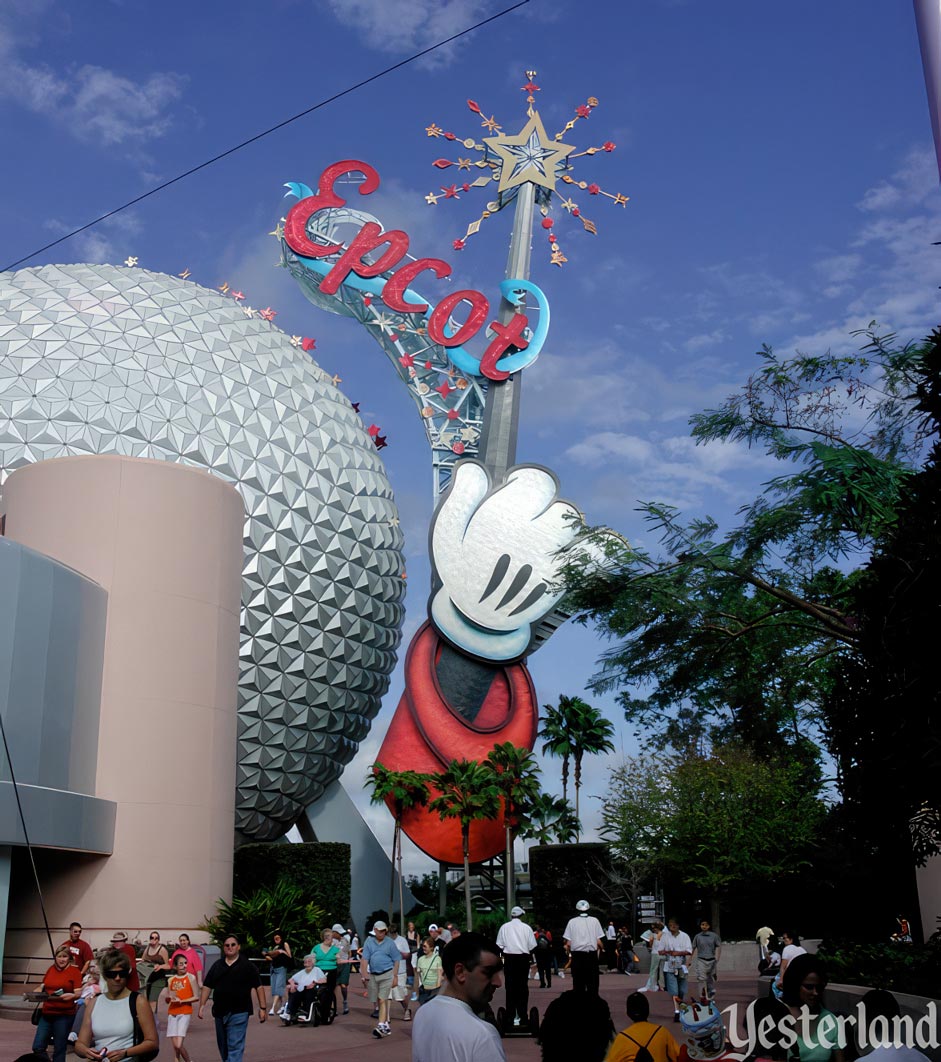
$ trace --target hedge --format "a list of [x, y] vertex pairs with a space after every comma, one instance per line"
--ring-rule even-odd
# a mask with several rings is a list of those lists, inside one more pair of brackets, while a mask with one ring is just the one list
[[328, 921], [346, 922], [350, 916], [351, 874], [351, 852], [349, 844], [338, 842], [308, 842], [295, 844], [275, 843], [253, 843], [240, 846], [235, 852], [233, 892], [236, 898], [246, 898], [262, 885], [273, 885], [278, 878], [304, 887], [306, 898], [326, 911]]

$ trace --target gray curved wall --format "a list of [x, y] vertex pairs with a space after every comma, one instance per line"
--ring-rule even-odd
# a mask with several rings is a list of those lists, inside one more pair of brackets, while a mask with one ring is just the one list
[[[114, 837], [115, 804], [95, 797], [100, 700], [107, 603], [107, 594], [101, 587], [70, 568], [0, 536], [0, 707], [32, 844], [99, 853], [110, 853]], [[25, 843], [13, 791], [6, 755], [0, 744], [0, 845]]]

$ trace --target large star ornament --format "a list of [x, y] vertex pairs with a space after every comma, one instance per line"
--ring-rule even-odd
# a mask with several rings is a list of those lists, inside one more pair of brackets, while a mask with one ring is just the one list
[[525, 183], [534, 183], [554, 191], [556, 184], [556, 168], [574, 149], [574, 145], [565, 145], [548, 137], [538, 112], [535, 112], [517, 136], [502, 135], [484, 138], [485, 142], [502, 161], [498, 193]]

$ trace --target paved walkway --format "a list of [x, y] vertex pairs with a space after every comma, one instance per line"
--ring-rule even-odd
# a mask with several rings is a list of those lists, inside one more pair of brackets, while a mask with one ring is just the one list
[[[379, 1042], [370, 1033], [375, 1024], [369, 1017], [370, 1007], [361, 994], [355, 994], [351, 985], [351, 1015], [341, 1016], [329, 1027], [284, 1027], [270, 1018], [263, 1027], [253, 1018], [249, 1031], [245, 1062], [309, 1062], [313, 1060], [370, 1058], [387, 1062], [409, 1062], [411, 1055], [411, 1026], [393, 1013], [393, 1034]], [[645, 983], [643, 975], [624, 976], [604, 973], [601, 978], [601, 994], [608, 1001], [617, 1028], [625, 1027], [624, 1001], [628, 993]], [[0, 1062], [8, 1062], [29, 1051], [34, 1030], [28, 1021], [0, 1019]], [[218, 1062], [212, 1021], [205, 1019], [202, 1023], [194, 1018], [186, 1043], [194, 1062]], [[747, 1002], [754, 998], [755, 976], [731, 976], [720, 981], [719, 1005]], [[538, 1045], [531, 1039], [511, 1038], [503, 1041], [509, 1062], [536, 1062], [540, 1057]], [[543, 1012], [554, 997], [571, 986], [571, 980], [554, 980], [552, 989], [530, 988], [530, 1004]], [[673, 1016], [670, 998], [664, 993], [648, 994], [653, 1019], [668, 1024]], [[173, 1062], [172, 1046], [161, 1036], [160, 1062]], [[495, 996], [494, 1007], [505, 1003], [502, 989]], [[165, 1027], [165, 1016], [161, 1010], [161, 1025]]]

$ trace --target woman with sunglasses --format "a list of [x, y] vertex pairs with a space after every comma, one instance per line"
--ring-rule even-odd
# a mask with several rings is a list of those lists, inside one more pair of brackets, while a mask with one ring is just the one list
[[[131, 972], [128, 957], [121, 951], [111, 949], [102, 956], [99, 963], [106, 990], [86, 1004], [82, 1027], [75, 1045], [75, 1052], [79, 1057], [104, 1062], [122, 1062], [126, 1059], [154, 1053], [159, 1047], [153, 1014], [143, 994], [132, 994], [126, 985]], [[142, 1042], [134, 1044], [134, 1014], [142, 1032]]]
[[154, 1014], [156, 1014], [158, 1002], [162, 992], [167, 986], [169, 974], [173, 971], [168, 950], [161, 942], [159, 932], [153, 931], [150, 935], [148, 944], [145, 948], [140, 961], [152, 965], [152, 971], [148, 977], [146, 983], [147, 996]]

